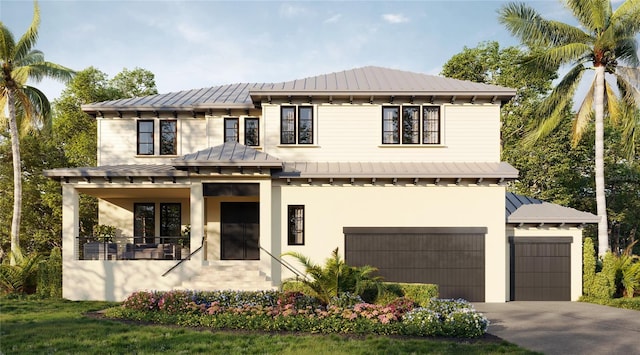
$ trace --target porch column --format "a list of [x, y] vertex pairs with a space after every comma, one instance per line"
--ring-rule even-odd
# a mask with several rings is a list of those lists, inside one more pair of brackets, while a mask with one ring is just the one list
[[[205, 236], [204, 224], [205, 220], [205, 206], [203, 194], [203, 184], [200, 182], [192, 182], [190, 190], [190, 217], [191, 231], [190, 250], [193, 251], [200, 247], [203, 239]], [[205, 248], [203, 246], [203, 250], [195, 254], [192, 258], [200, 261], [204, 261]]]
[[77, 260], [79, 257], [79, 242], [77, 237], [79, 237], [79, 194], [73, 185], [62, 183], [62, 190], [62, 254], [63, 262]]
[[[260, 238], [259, 242], [260, 246], [268, 251], [275, 257], [279, 257], [279, 250], [274, 249], [274, 242], [271, 231], [272, 226], [272, 214], [271, 179], [260, 181], [259, 185], [260, 189], [259, 203], [260, 209], [259, 213], [260, 219]], [[272, 282], [275, 281], [279, 283], [279, 275], [280, 265], [269, 255], [261, 250], [260, 249], [261, 268], [269, 273], [272, 278]]]

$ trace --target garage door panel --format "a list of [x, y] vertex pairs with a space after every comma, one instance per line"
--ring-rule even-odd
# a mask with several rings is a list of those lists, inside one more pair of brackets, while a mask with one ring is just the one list
[[[349, 234], [348, 230], [353, 228], [345, 228], [345, 259], [349, 265], [371, 265], [377, 267], [381, 276], [387, 281], [418, 283], [433, 283], [439, 285], [441, 297], [450, 298], [462, 297], [472, 301], [484, 301], [485, 288], [484, 251], [485, 228], [479, 228], [483, 233], [470, 233], [460, 232], [461, 228], [452, 228], [450, 233], [442, 227], [437, 233], [429, 233], [433, 228], [395, 228], [394, 232], [377, 233], [376, 229], [387, 230], [391, 228], [359, 228], [358, 233]], [[404, 233], [403, 229], [411, 229], [411, 233]]]
[[518, 300], [541, 301], [548, 300], [570, 300], [571, 261], [570, 257], [571, 238], [562, 237], [556, 238], [534, 237], [530, 238], [511, 238], [511, 300]]

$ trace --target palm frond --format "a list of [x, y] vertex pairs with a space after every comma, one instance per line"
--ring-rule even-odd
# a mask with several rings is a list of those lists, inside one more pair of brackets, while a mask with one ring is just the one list
[[611, 17], [611, 23], [613, 27], [615, 27], [616, 34], [621, 37], [634, 37], [640, 30], [640, 0], [626, 0], [618, 7]]
[[567, 6], [582, 26], [592, 32], [604, 29], [608, 27], [609, 22], [612, 12], [611, 5], [609, 0], [566, 0]]
[[608, 114], [609, 119], [613, 124], [618, 124], [621, 114], [621, 107], [616, 93], [611, 86], [606, 80], [605, 83], [605, 109]]
[[628, 37], [622, 38], [618, 37], [618, 39], [615, 45], [615, 53], [617, 60], [633, 67], [637, 68], [640, 64], [640, 60], [638, 56], [638, 45], [637, 40], [633, 37]]
[[13, 58], [13, 54], [15, 46], [15, 41], [13, 35], [9, 29], [3, 24], [5, 23], [0, 22], [0, 58], [3, 62], [7, 62]]
[[12, 59], [17, 62], [20, 62], [21, 59], [28, 55], [37, 41], [38, 37], [38, 29], [40, 22], [40, 12], [39, 7], [37, 1], [34, 1], [34, 13], [32, 21], [29, 27], [16, 44]]
[[584, 43], [589, 41], [590, 36], [578, 28], [556, 21], [550, 21], [542, 18], [536, 10], [526, 4], [513, 2], [505, 5], [499, 10], [499, 21], [507, 27], [511, 34], [518, 38], [524, 43], [530, 44], [534, 47], [544, 47], [562, 45], [575, 42]]
[[28, 77], [36, 82], [40, 82], [45, 77], [59, 81], [63, 83], [68, 83], [72, 79], [75, 74], [74, 71], [66, 67], [53, 63], [44, 61], [46, 62], [35, 63], [26, 67], [28, 70]]
[[640, 106], [640, 68], [636, 67], [632, 68], [623, 66], [618, 66], [616, 69], [616, 75], [617, 85], [624, 101], [630, 104], [635, 104], [636, 106]]
[[573, 132], [572, 143], [574, 147], [578, 144], [582, 136], [586, 130], [593, 118], [593, 104], [594, 98], [595, 82], [592, 82], [590, 87], [581, 104], [579, 109], [573, 122], [572, 130]]
[[553, 47], [546, 50], [534, 58], [534, 65], [539, 66], [556, 68], [562, 65], [570, 63], [583, 63], [587, 60], [591, 59], [592, 49], [587, 43], [570, 43], [569, 44]]

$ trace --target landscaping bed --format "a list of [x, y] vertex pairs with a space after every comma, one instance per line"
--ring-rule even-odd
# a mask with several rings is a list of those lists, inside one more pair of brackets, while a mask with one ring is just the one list
[[199, 292], [195, 291], [143, 291], [132, 294], [118, 307], [108, 309], [104, 315], [110, 318], [123, 319], [184, 326], [235, 330], [354, 334], [355, 335], [374, 334], [416, 336], [432, 336], [474, 338], [485, 334], [488, 322], [485, 316], [475, 311], [469, 302], [462, 300], [451, 300], [433, 299], [426, 305], [418, 306], [410, 299], [398, 298], [385, 305], [364, 303], [359, 296], [343, 293], [331, 300], [329, 304], [323, 305], [316, 299], [298, 292], [262, 291], [254, 292], [230, 291]]

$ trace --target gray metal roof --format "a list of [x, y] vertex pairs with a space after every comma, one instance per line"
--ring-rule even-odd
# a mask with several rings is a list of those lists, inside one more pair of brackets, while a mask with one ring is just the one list
[[122, 111], [143, 110], [169, 111], [174, 110], [190, 110], [210, 108], [252, 108], [257, 101], [266, 96], [325, 95], [394, 95], [465, 96], [478, 96], [495, 97], [505, 101], [516, 95], [515, 89], [418, 73], [372, 66], [359, 68], [277, 83], [241, 83], [155, 95], [94, 103], [82, 105], [82, 109], [87, 112], [110, 110]]
[[282, 167], [282, 161], [268, 154], [236, 142], [225, 142], [224, 144], [209, 148], [174, 159], [171, 163], [178, 168], [188, 167], [229, 166], [244, 166], [267, 167]]
[[280, 178], [435, 178], [471, 178], [476, 179], [483, 178], [512, 179], [518, 177], [518, 170], [504, 162], [488, 162], [484, 163], [466, 162], [286, 162], [282, 172], [274, 174]]
[[187, 172], [178, 170], [174, 167], [170, 165], [148, 164], [130, 164], [128, 165], [114, 165], [93, 167], [61, 168], [46, 170], [42, 171], [44, 176], [57, 179], [65, 177], [82, 177], [86, 178], [95, 177], [175, 177], [188, 176]]
[[514, 224], [538, 224], [542, 223], [559, 224], [564, 223], [571, 224], [598, 223], [599, 217], [590, 213], [581, 211], [571, 208], [508, 192], [506, 195], [506, 217], [507, 223]]

